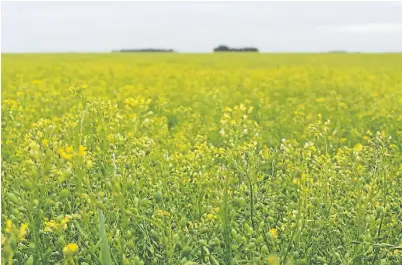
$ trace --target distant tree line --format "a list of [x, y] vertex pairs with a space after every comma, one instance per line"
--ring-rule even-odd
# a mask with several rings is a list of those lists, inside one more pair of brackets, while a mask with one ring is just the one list
[[149, 48], [145, 49], [126, 49], [116, 50], [112, 50], [112, 52], [176, 52], [172, 49], [160, 49]]
[[332, 50], [327, 53], [347, 53], [347, 51], [345, 50]]
[[[212, 50], [215, 52], [259, 52], [259, 50], [257, 48], [253, 47], [233, 48], [231, 48], [225, 45], [220, 45]], [[112, 52], [172, 52], [177, 52], [172, 49], [162, 49], [148, 48], [144, 48], [142, 49], [128, 49], [112, 50]]]
[[235, 48], [231, 48], [225, 45], [220, 45], [212, 50], [215, 52], [259, 52], [259, 50], [258, 49], [253, 47]]

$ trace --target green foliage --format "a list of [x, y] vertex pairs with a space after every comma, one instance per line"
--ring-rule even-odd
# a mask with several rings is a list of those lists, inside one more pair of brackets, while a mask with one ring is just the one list
[[402, 74], [400, 54], [369, 55], [365, 54], [245, 54], [223, 53], [206, 55], [113, 53], [109, 54], [48, 54], [2, 55], [2, 183], [1, 190], [2, 264], [120, 264], [124, 265], [167, 264], [402, 264], [401, 196], [402, 192]]

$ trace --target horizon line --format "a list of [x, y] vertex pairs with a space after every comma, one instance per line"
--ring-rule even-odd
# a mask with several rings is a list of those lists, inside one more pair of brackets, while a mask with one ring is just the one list
[[23, 52], [17, 51], [5, 52], [1, 51], [1, 54], [69, 54], [67, 53], [76, 54], [90, 54], [88, 53], [97, 54], [148, 54], [162, 53], [165, 54], [239, 54], [250, 53], [254, 54], [269, 53], [273, 54], [290, 53], [326, 53], [337, 54], [360, 53], [378, 53], [382, 54], [387, 53], [402, 53], [402, 50], [398, 51], [357, 51], [339, 50], [317, 51], [269, 51], [247, 52], [242, 51], [240, 52], [223, 51], [218, 52], [210, 51], [194, 51], [190, 52], [180, 51], [173, 50], [172, 52], [160, 51], [161, 52], [147, 51], [142, 51], [122, 52], [118, 50], [111, 51], [29, 51]]

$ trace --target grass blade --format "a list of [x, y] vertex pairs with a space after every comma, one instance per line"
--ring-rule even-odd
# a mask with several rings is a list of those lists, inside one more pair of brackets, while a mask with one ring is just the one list
[[100, 260], [102, 265], [112, 265], [113, 263], [111, 257], [110, 248], [108, 242], [106, 230], [105, 225], [105, 218], [101, 209], [98, 209], [99, 219], [99, 236], [101, 241], [100, 248]]

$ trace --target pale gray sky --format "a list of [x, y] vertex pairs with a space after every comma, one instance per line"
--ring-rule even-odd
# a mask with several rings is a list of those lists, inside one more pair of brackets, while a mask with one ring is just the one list
[[183, 52], [210, 52], [216, 45], [223, 44], [236, 47], [247, 46], [257, 46], [261, 51], [316, 51], [339, 50], [380, 52], [385, 51], [402, 51], [402, 2], [158, 2], [2, 2], [1, 21], [2, 52], [50, 52], [81, 51], [106, 52], [113, 49], [130, 48], [170, 48]]

